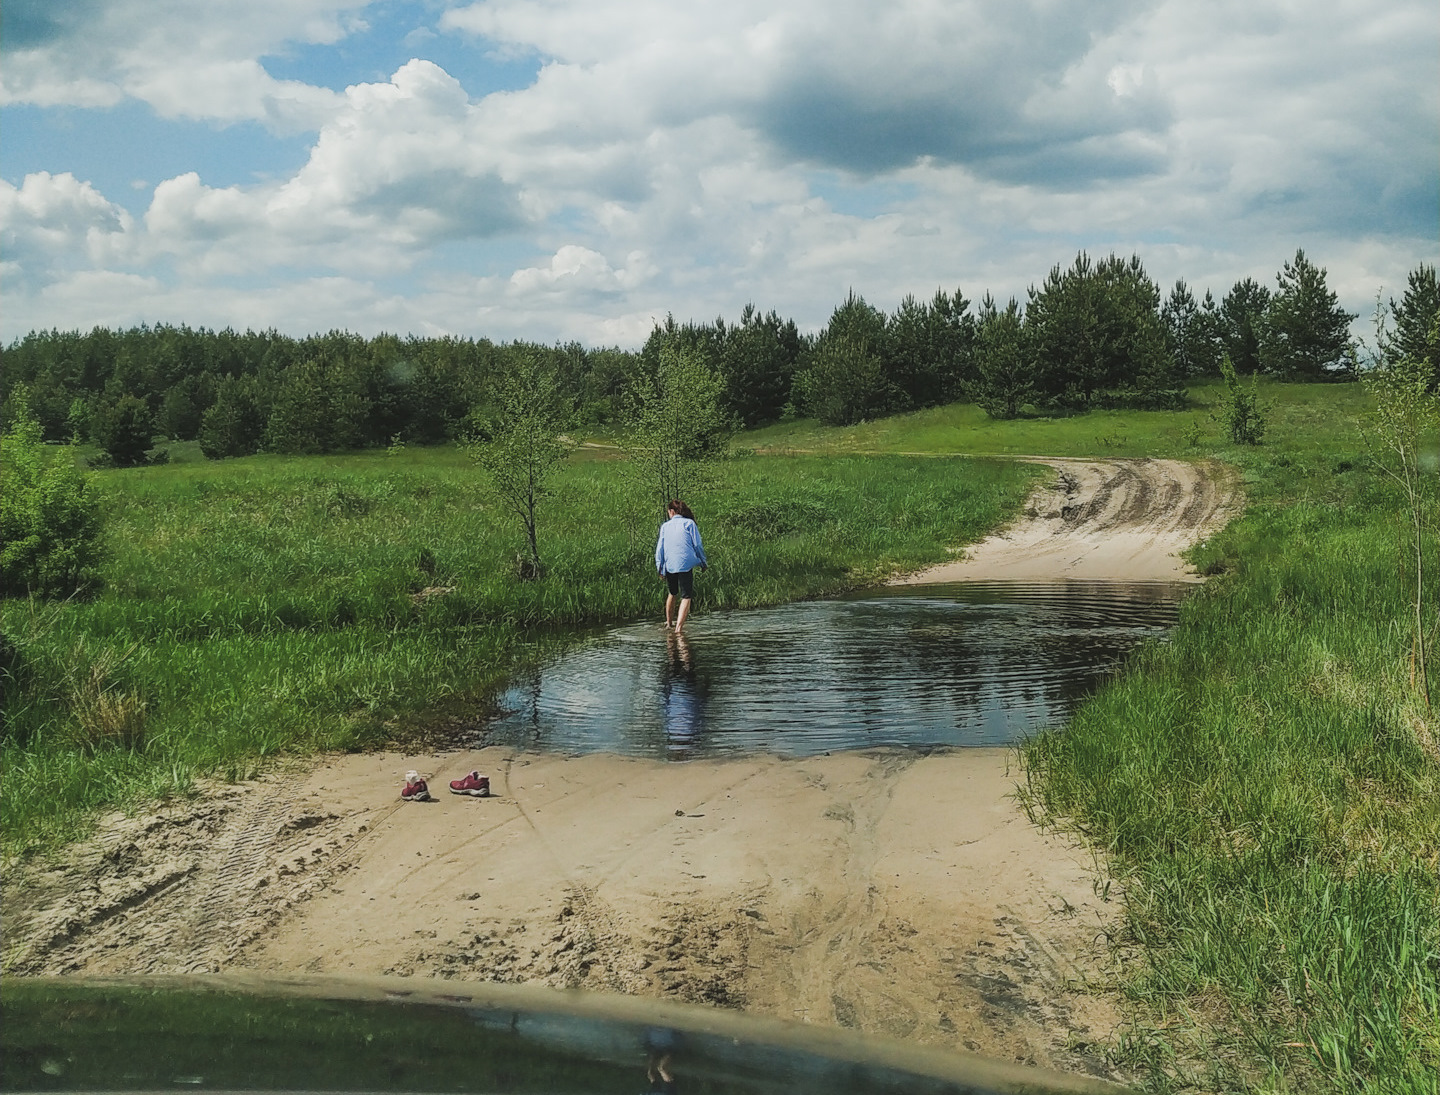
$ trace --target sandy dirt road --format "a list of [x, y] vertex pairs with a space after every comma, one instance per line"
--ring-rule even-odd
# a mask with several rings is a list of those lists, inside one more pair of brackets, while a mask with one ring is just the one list
[[[3, 900], [5, 967], [9, 973], [308, 972], [509, 981], [663, 996], [880, 1033], [1068, 1070], [1107, 1076], [1102, 1047], [1120, 1020], [1107, 980], [1105, 932], [1116, 921], [1116, 899], [1086, 848], [1032, 826], [1011, 795], [1021, 776], [1006, 750], [878, 751], [789, 760], [766, 757], [674, 763], [603, 756], [526, 755], [496, 748], [420, 756], [388, 754], [330, 757], [247, 785], [221, 786], [142, 815], [106, 817], [94, 839], [68, 849], [60, 860], [7, 871]], [[1172, 553], [1223, 523], [1236, 500], [1219, 470], [1163, 461], [1056, 461], [1058, 480], [1038, 490], [1017, 524], [922, 578], [933, 581], [1052, 577], [1169, 580], [1186, 575]], [[443, 784], [473, 767], [492, 775], [496, 795], [484, 800], [449, 796]], [[433, 777], [441, 802], [400, 803], [397, 789], [408, 767]]]
[[1240, 498], [1233, 473], [1216, 462], [1201, 464], [1172, 460], [1026, 458], [1055, 468], [1056, 478], [1033, 493], [1022, 516], [1011, 526], [965, 550], [957, 560], [899, 579], [902, 584], [979, 580], [1200, 581], [1179, 554], [1220, 528], [1237, 512]]

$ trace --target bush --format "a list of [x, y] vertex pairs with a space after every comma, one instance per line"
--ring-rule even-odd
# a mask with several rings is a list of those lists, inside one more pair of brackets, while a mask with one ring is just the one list
[[146, 465], [147, 453], [153, 443], [153, 417], [145, 402], [132, 395], [123, 395], [114, 403], [101, 408], [91, 427], [95, 440], [111, 457], [116, 467], [132, 467]]
[[4, 595], [68, 595], [95, 583], [100, 550], [100, 522], [98, 504], [86, 476], [76, 467], [68, 448], [51, 458], [45, 453], [39, 424], [24, 408], [0, 438], [0, 572]]
[[1248, 389], [1240, 383], [1228, 355], [1222, 358], [1220, 369], [1226, 386], [1225, 400], [1220, 411], [1229, 439], [1236, 444], [1257, 445], [1261, 443], [1267, 424], [1267, 415], [1259, 400], [1256, 378], [1253, 374]]

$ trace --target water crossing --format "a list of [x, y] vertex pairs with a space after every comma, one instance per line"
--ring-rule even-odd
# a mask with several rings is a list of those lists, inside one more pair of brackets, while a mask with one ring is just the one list
[[1176, 620], [1178, 603], [1194, 587], [1177, 583], [1048, 582], [895, 587], [840, 598], [745, 611], [700, 614], [682, 638], [651, 622], [614, 629], [520, 678], [500, 700], [506, 714], [491, 725], [487, 740], [526, 748], [578, 752], [606, 752], [678, 759], [768, 751], [791, 756], [877, 746], [974, 746], [1007, 744], [1063, 719], [1142, 641], [1164, 639]]

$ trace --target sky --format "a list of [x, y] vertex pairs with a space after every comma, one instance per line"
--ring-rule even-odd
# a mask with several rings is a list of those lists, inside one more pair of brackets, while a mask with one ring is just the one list
[[850, 290], [885, 310], [940, 289], [1018, 298], [1077, 252], [1138, 254], [1166, 292], [1177, 278], [1220, 297], [1243, 276], [1274, 286], [1276, 271], [1302, 247], [1364, 326], [1379, 296], [1400, 295], [1409, 269], [1440, 258], [1440, 23], [1431, 0], [1008, 0], [728, 0], [206, 0], [4, 0], [0, 30], [0, 339], [37, 329], [168, 323], [305, 333], [335, 329], [638, 346], [658, 320], [735, 318], [748, 302], [818, 330]]

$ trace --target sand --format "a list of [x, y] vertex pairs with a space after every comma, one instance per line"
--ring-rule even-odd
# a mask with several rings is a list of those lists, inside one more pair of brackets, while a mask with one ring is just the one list
[[[1120, 1020], [1106, 937], [1117, 921], [1119, 896], [1088, 848], [1031, 824], [1013, 796], [1022, 775], [1010, 750], [870, 751], [788, 760], [768, 756], [678, 763], [607, 756], [530, 755], [496, 748], [425, 755], [377, 754], [326, 757], [249, 784], [217, 786], [139, 817], [108, 816], [94, 839], [68, 849], [59, 861], [10, 871], [3, 896], [6, 972], [112, 974], [199, 972], [370, 975], [527, 983], [664, 997], [843, 1027], [1077, 1072], [1114, 1077], [1102, 1054]], [[1032, 497], [1025, 517], [958, 560], [905, 581], [1065, 577], [1132, 581], [1192, 578], [1174, 553], [1219, 525], [1236, 505], [1232, 484], [1218, 469], [1169, 461], [1051, 461], [1060, 475]], [[487, 800], [450, 796], [444, 784], [473, 768], [492, 775], [495, 795]], [[401, 803], [397, 788], [410, 767], [432, 778], [439, 802]]]
[[1174, 460], [1023, 458], [1053, 467], [1058, 475], [1032, 495], [1021, 518], [1008, 528], [966, 549], [958, 559], [897, 580], [903, 584], [998, 580], [1037, 581], [1062, 580], [1199, 582], [1200, 578], [1179, 554], [1222, 527], [1238, 511], [1240, 496], [1234, 474], [1216, 462], [1197, 464]]

